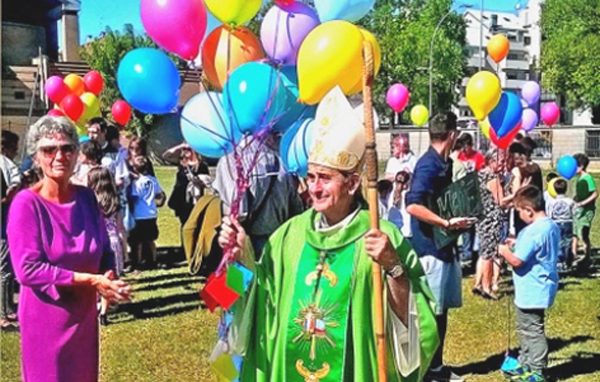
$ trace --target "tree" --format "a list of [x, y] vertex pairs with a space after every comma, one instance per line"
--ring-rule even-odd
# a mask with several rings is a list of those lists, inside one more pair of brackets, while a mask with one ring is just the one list
[[[118, 88], [116, 78], [119, 63], [126, 53], [134, 49], [144, 47], [156, 47], [156, 44], [146, 35], [136, 35], [131, 24], [126, 24], [122, 32], [114, 31], [107, 27], [102, 37], [100, 37], [82, 46], [80, 50], [80, 54], [82, 58], [91, 68], [100, 72], [104, 78], [105, 86], [100, 98], [102, 115], [106, 116], [110, 114], [110, 110], [114, 102], [122, 97]], [[151, 129], [153, 121], [153, 115], [143, 113], [134, 109], [133, 110], [132, 118], [127, 129], [134, 132], [139, 136], [143, 136]], [[179, 59], [171, 55], [175, 63], [179, 63]]]
[[[439, 21], [449, 11], [452, 4], [452, 0], [377, 0], [375, 9], [360, 24], [375, 34], [381, 46], [383, 56], [381, 70], [375, 82], [375, 107], [381, 113], [391, 113], [385, 103], [385, 93], [393, 83], [401, 82], [408, 86], [411, 93], [411, 106], [420, 103], [428, 106], [429, 84], [429, 53], [432, 36]], [[447, 110], [459, 99], [456, 87], [465, 74], [466, 61], [465, 38], [465, 22], [459, 14], [451, 14], [445, 20], [436, 34], [433, 47], [433, 111]]]
[[542, 83], [545, 88], [555, 93], [566, 97], [568, 106], [574, 108], [591, 107], [597, 110], [600, 105], [600, 46], [600, 0], [546, 0], [543, 5], [541, 18], [542, 40], [541, 66], [542, 72]]

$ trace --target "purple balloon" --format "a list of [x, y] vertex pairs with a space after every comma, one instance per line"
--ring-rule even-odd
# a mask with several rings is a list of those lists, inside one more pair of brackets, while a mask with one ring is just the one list
[[400, 83], [396, 83], [389, 88], [386, 95], [386, 101], [389, 106], [397, 113], [402, 112], [406, 107], [408, 103], [410, 98], [410, 94], [408, 88], [404, 85]]
[[276, 63], [287, 65], [295, 65], [298, 51], [302, 42], [311, 30], [318, 26], [320, 22], [316, 11], [307, 5], [297, 2], [286, 5], [275, 5], [268, 11], [263, 20], [261, 27], [260, 36], [263, 47], [267, 55]]
[[541, 91], [539, 84], [533, 81], [527, 81], [523, 86], [521, 90], [521, 97], [527, 102], [528, 106], [532, 107], [538, 102], [540, 97]]
[[530, 109], [524, 109], [523, 112], [521, 119], [522, 123], [522, 129], [528, 132], [535, 128], [537, 125], [539, 120], [537, 114], [534, 110]]

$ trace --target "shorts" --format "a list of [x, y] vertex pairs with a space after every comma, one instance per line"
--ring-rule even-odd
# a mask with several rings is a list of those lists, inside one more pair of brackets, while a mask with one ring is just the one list
[[584, 228], [590, 228], [593, 220], [595, 216], [595, 210], [587, 210], [579, 208], [575, 211], [574, 218], [574, 235], [581, 239], [583, 238], [583, 232]]
[[134, 228], [130, 231], [129, 235], [129, 239], [130, 243], [150, 242], [155, 241], [158, 237], [159, 233], [157, 223], [157, 218], [151, 219], [144, 219], [140, 220], [136, 219]]
[[421, 264], [431, 290], [436, 301], [435, 315], [439, 315], [443, 314], [450, 308], [457, 308], [462, 306], [462, 270], [459, 262], [456, 258], [450, 262], [446, 262], [430, 255], [420, 257]]

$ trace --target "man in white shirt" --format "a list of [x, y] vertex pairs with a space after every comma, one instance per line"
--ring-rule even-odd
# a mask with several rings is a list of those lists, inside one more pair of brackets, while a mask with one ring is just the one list
[[106, 122], [103, 118], [93, 118], [88, 123], [88, 135], [90, 139], [98, 143], [102, 149], [102, 155], [101, 165], [109, 170], [115, 178], [115, 182], [118, 187], [124, 186], [129, 177], [129, 171], [126, 162], [127, 158], [126, 157], [119, 148], [113, 146], [107, 139], [107, 134], [108, 126]]

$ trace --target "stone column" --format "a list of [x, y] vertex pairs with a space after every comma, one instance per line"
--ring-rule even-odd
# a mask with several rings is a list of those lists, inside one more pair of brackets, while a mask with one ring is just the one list
[[61, 10], [62, 32], [62, 61], [80, 61], [79, 50], [80, 46], [79, 29], [79, 20], [78, 15], [80, 8], [80, 0], [63, 0]]

